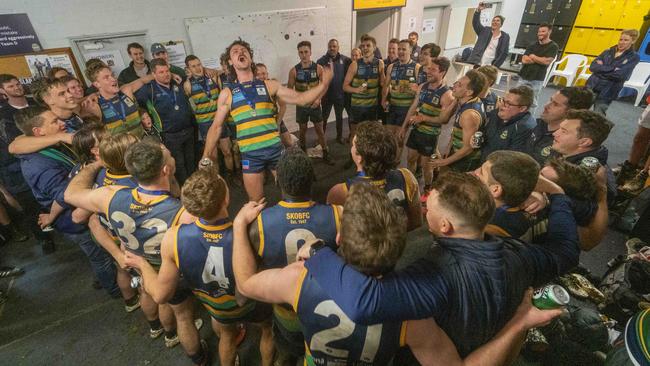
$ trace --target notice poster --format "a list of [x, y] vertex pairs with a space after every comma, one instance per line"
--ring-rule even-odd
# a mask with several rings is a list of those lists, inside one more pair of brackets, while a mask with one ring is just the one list
[[436, 20], [437, 19], [434, 18], [430, 19], [424, 19], [423, 22], [423, 28], [422, 32], [423, 34], [430, 33], [434, 33], [436, 30]]
[[179, 41], [171, 44], [165, 44], [165, 48], [167, 49], [169, 63], [179, 67], [185, 69], [185, 57], [187, 56], [185, 48], [183, 42]]
[[0, 55], [14, 55], [41, 51], [42, 47], [27, 14], [0, 14]]
[[62, 54], [52, 55], [44, 54], [42, 55], [28, 55], [24, 56], [33, 79], [34, 80], [40, 79], [46, 77], [47, 73], [54, 67], [60, 67], [65, 68], [68, 72], [78, 78], [76, 74], [70, 58], [67, 54]]
[[117, 75], [122, 70], [126, 68], [123, 58], [119, 50], [103, 50], [99, 51], [88, 52], [83, 55], [87, 60], [94, 59], [98, 59], [102, 61], [111, 68], [112, 71]]

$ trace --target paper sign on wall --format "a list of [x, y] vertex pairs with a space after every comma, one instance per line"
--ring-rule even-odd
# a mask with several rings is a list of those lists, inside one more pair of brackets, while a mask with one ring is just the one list
[[102, 61], [107, 64], [116, 75], [122, 70], [126, 67], [123, 59], [121, 54], [119, 50], [103, 50], [99, 51], [89, 52], [84, 55], [86, 59], [98, 59]]
[[423, 34], [430, 33], [434, 33], [436, 30], [436, 19], [434, 18], [432, 19], [424, 19], [423, 22], [423, 27], [422, 32]]
[[168, 54], [169, 60], [168, 58], [170, 64], [180, 67], [184, 69], [185, 67], [185, 57], [187, 56], [183, 41], [179, 41], [171, 44], [164, 44]]
[[66, 69], [71, 74], [76, 76], [71, 60], [67, 54], [61, 54], [57, 55], [28, 55], [24, 57], [34, 80], [46, 77], [48, 72], [54, 67], [61, 67]]
[[416, 30], [417, 18], [415, 17], [410, 17], [408, 21], [408, 31], [414, 31]]

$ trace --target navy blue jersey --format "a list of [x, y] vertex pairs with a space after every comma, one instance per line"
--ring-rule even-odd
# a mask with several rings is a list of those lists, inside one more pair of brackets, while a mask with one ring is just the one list
[[[106, 168], [102, 168], [97, 175], [95, 181], [94, 188], [113, 185], [129, 187], [130, 188], [137, 188], [137, 183], [134, 178], [130, 175], [118, 175], [108, 172]], [[119, 245], [119, 239], [113, 229], [105, 213], [98, 213], [99, 223], [106, 229], [107, 229]]]
[[405, 168], [399, 168], [388, 172], [384, 178], [373, 178], [366, 176], [364, 172], [359, 172], [353, 177], [349, 179], [345, 182], [345, 187], [348, 191], [352, 185], [361, 182], [369, 183], [382, 189], [386, 192], [390, 200], [395, 204], [405, 210], [409, 210], [409, 203], [413, 199], [413, 195], [418, 193], [418, 186], [414, 176]]
[[166, 192], [162, 193], [157, 197], [147, 202], [143, 201], [138, 190], [125, 187], [115, 192], [110, 201], [107, 216], [112, 227], [127, 249], [137, 255], [142, 256], [154, 266], [159, 266], [161, 262], [160, 253], [160, 245], [163, 237], [167, 230], [176, 223], [182, 212], [182, 203], [176, 198], [172, 197]]
[[61, 120], [63, 121], [65, 125], [65, 129], [67, 133], [74, 133], [80, 130], [83, 125], [83, 120], [78, 115], [73, 113], [69, 118], [63, 119]]
[[497, 103], [500, 98], [492, 91], [489, 91], [487, 95], [483, 98], [480, 98], [483, 104], [483, 108], [485, 113], [488, 113], [496, 109], [496, 107]]
[[343, 365], [387, 365], [400, 347], [404, 346], [406, 329], [406, 322], [388, 322], [367, 326], [355, 324], [347, 317], [336, 303], [327, 296], [324, 291], [305, 269], [302, 274], [298, 286], [294, 307], [302, 324], [306, 348], [305, 363], [310, 366]]
[[299, 63], [294, 66], [296, 73], [295, 86], [295, 90], [303, 92], [310, 89], [315, 87], [319, 85], [318, 68], [317, 70], [318, 64], [313, 62], [307, 67], [303, 67], [301, 63]]
[[223, 322], [230, 322], [240, 320], [255, 308], [255, 302], [249, 301], [243, 307], [238, 306], [235, 297], [235, 290], [236, 286], [232, 263], [233, 230], [231, 220], [223, 219], [211, 225], [200, 219], [191, 224], [185, 224], [175, 228], [174, 243], [174, 253], [176, 265], [183, 276], [191, 286], [193, 292], [214, 319]]
[[[431, 83], [426, 82], [420, 91], [417, 109], [418, 112], [429, 117], [438, 117], [442, 111], [442, 106], [441, 102], [443, 95], [450, 90], [449, 87], [443, 84], [439, 87], [434, 89], [430, 87]], [[427, 122], [421, 122], [415, 127], [417, 131], [428, 135], [432, 135], [436, 136], [440, 135], [441, 129], [441, 124], [434, 124]]]
[[533, 221], [529, 215], [524, 211], [516, 207], [501, 206], [496, 209], [492, 219], [488, 224], [486, 228], [487, 233], [497, 236], [517, 238], [529, 242], [532, 240], [532, 231]]

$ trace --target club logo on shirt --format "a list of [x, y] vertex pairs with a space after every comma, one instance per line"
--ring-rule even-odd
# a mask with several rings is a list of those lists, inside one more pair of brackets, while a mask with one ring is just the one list
[[317, 77], [317, 73], [316, 71], [312, 71], [311, 74], [311, 78], [315, 78]]
[[175, 85], [173, 88], [174, 93], [175, 92], [178, 92], [179, 89], [178, 86]]
[[260, 86], [256, 88], [257, 94], [261, 96], [262, 95], [267, 95], [266, 90], [265, 88]]
[[237, 88], [233, 89], [232, 99], [232, 103], [237, 103], [245, 100], [245, 98], [242, 93], [240, 88], [239, 87], [235, 87]]
[[440, 103], [440, 99], [439, 96], [433, 96], [432, 101], [432, 102], [434, 105], [438, 105]]
[[133, 101], [129, 98], [125, 98], [124, 101], [127, 106], [130, 107], [134, 106], [134, 105]]
[[501, 133], [500, 138], [503, 140], [507, 139], [508, 135], [508, 130], [505, 130]]
[[372, 72], [374, 73], [378, 73], [378, 68], [379, 67], [375, 66], [372, 68]]
[[414, 70], [412, 69], [407, 69], [406, 72], [406, 76], [414, 76]]
[[547, 146], [541, 150], [541, 155], [544, 157], [548, 157], [550, 154], [551, 150], [551, 146]]

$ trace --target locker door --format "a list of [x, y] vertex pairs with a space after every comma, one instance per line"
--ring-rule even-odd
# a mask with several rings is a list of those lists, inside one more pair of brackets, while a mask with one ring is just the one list
[[588, 28], [573, 28], [569, 37], [567, 44], [565, 48], [565, 52], [572, 53], [583, 54], [591, 36], [593, 30]]
[[554, 26], [551, 35], [551, 39], [557, 43], [560, 51], [564, 50], [566, 48], [568, 39], [571, 31], [571, 27]]
[[620, 21], [617, 26], [618, 29], [639, 29], [643, 23], [643, 19], [644, 15], [648, 14], [648, 10], [650, 9], [650, 0], [627, 0], [625, 6], [621, 15]]
[[621, 18], [625, 5], [625, 0], [610, 0], [608, 1], [600, 1], [601, 7], [600, 17], [598, 22], [593, 25], [597, 27], [608, 28], [616, 28]]
[[594, 29], [588, 43], [585, 48], [585, 54], [590, 55], [598, 55], [606, 49], [612, 46], [611, 42], [611, 38], [613, 33], [619, 33], [616, 31], [605, 30], [599, 29]]
[[527, 1], [522, 18], [521, 23], [526, 23], [535, 24], [539, 22], [538, 2], [542, 2], [539, 0], [527, 0]]
[[536, 32], [536, 25], [522, 24], [520, 27], [515, 44], [515, 48], [525, 48], [529, 46], [531, 42], [530, 41], [531, 32]]
[[557, 5], [556, 10], [556, 14], [553, 23], [554, 25], [563, 26], [572, 26], [575, 20], [581, 5], [581, 0], [561, 0]]
[[540, 11], [539, 19], [539, 23], [552, 23], [556, 13], [558, 4], [559, 4], [560, 0], [544, 0], [540, 2], [540, 6], [539, 13]]
[[593, 27], [597, 22], [600, 15], [600, 2], [596, 0], [583, 0], [579, 9], [574, 26]]

